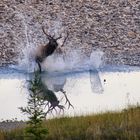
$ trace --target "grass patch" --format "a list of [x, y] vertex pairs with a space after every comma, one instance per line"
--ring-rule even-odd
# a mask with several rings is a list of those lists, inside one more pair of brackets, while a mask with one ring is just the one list
[[[69, 117], [57, 118], [45, 121], [44, 123], [48, 129], [49, 133], [46, 140], [139, 140], [140, 138], [140, 106], [134, 106], [130, 107], [129, 105], [129, 108], [124, 110], [120, 112], [108, 112], [94, 115], [75, 117]], [[21, 129], [16, 129], [18, 130], [13, 130], [9, 132], [1, 131], [0, 132], [0, 140], [23, 140], [22, 134], [23, 130]]]

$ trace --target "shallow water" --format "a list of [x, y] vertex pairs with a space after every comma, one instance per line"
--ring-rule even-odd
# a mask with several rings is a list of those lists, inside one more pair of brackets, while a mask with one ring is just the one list
[[[69, 111], [66, 107], [64, 114], [69, 115], [76, 115], [92, 113], [103, 112], [109, 110], [118, 110], [126, 107], [128, 103], [133, 104], [140, 103], [140, 88], [139, 84], [140, 80], [140, 69], [137, 67], [104, 67], [104, 69], [97, 70], [91, 71], [81, 71], [63, 72], [43, 73], [42, 78], [49, 89], [56, 91], [56, 95], [59, 97], [62, 97], [62, 93], [57, 91], [62, 88], [66, 91], [68, 97], [75, 109], [70, 108]], [[0, 72], [0, 120], [5, 119], [4, 120], [8, 119], [17, 118], [23, 120], [27, 118], [23, 115], [17, 107], [26, 106], [27, 96], [28, 98], [28, 92], [26, 88], [27, 80], [31, 78], [32, 74], [25, 73], [22, 71], [16, 71], [12, 69], [2, 70]], [[54, 112], [53, 113], [54, 116], [59, 115]], [[52, 118], [52, 115], [48, 116]], [[61, 102], [64, 104], [64, 101]]]

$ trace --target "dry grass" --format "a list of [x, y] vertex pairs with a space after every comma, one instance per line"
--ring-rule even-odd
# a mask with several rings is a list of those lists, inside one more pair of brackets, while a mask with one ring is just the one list
[[[49, 131], [49, 133], [47, 137], [47, 140], [139, 140], [140, 138], [140, 106], [132, 106], [134, 107], [129, 107], [129, 109], [121, 111], [122, 112], [108, 112], [94, 115], [75, 117], [69, 117], [57, 118], [49, 120], [45, 123]], [[4, 132], [0, 131], [0, 140], [23, 140], [23, 130], [21, 130], [17, 129], [10, 132]]]
[[139, 140], [140, 138], [140, 107], [132, 107], [127, 110], [123, 110], [122, 112], [115, 113], [117, 112], [107, 112], [102, 114], [86, 116], [76, 117], [68, 117], [50, 120], [47, 122], [47, 126], [49, 130], [48, 140], [116, 140]]

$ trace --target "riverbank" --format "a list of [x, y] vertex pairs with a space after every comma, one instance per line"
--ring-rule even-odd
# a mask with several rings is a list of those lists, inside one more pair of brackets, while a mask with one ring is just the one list
[[[45, 122], [45, 124], [48, 129], [49, 133], [47, 139], [48, 140], [99, 140], [139, 140], [140, 138], [140, 120], [139, 122], [140, 114], [140, 106], [139, 105], [135, 106], [128, 106], [130, 107], [119, 112], [109, 112], [85, 116], [75, 117], [65, 117], [52, 119]], [[22, 140], [23, 138], [23, 129], [15, 128], [14, 130], [10, 131], [6, 131], [0, 130], [0, 140], [13, 140], [11, 139], [18, 140]]]

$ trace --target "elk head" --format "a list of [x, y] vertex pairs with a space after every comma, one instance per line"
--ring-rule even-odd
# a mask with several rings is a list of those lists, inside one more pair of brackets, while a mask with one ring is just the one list
[[[47, 56], [52, 54], [54, 52], [58, 45], [57, 40], [63, 37], [61, 35], [57, 38], [55, 40], [54, 35], [52, 36], [46, 33], [43, 27], [42, 28], [43, 32], [47, 37], [49, 41], [50, 42], [46, 45], [48, 49], [47, 50], [48, 52], [46, 52], [46, 56], [47, 55]], [[53, 50], [49, 53], [51, 54], [47, 54], [48, 53], [50, 49], [51, 50]]]

